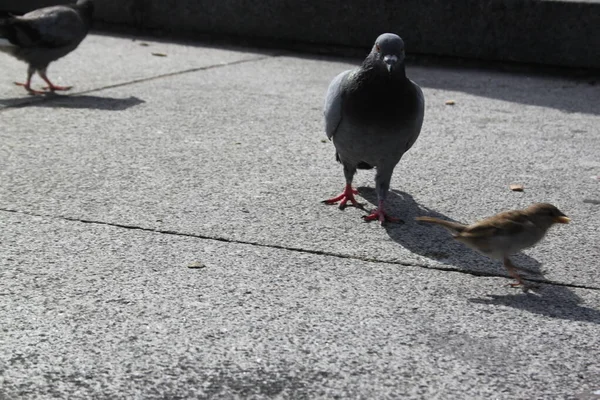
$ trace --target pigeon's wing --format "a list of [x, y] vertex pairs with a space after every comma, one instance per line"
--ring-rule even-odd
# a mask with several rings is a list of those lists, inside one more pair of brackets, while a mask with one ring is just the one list
[[325, 126], [325, 130], [328, 138], [331, 139], [340, 123], [342, 118], [342, 110], [344, 86], [347, 76], [351, 73], [351, 69], [341, 73], [334, 78], [330, 84], [326, 95], [324, 108]]
[[82, 20], [75, 10], [71, 8], [62, 6], [56, 6], [33, 11], [22, 16], [13, 18], [10, 24], [12, 35], [9, 39], [13, 44], [23, 47], [36, 47], [57, 48], [69, 45], [80, 40], [85, 34], [85, 28]]
[[407, 144], [405, 151], [408, 151], [414, 144], [418, 138], [420, 134], [423, 123], [425, 106], [423, 93], [420, 87], [414, 82], [410, 81], [415, 91], [416, 98], [415, 119], [412, 127], [413, 133]]

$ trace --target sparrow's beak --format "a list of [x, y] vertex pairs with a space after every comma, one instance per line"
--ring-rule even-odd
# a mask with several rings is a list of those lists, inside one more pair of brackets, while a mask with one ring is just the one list
[[572, 220], [566, 216], [557, 216], [559, 217], [555, 217], [554, 220], [555, 223], [567, 224]]
[[398, 59], [398, 57], [394, 55], [387, 55], [385, 56], [384, 56], [383, 60], [386, 65], [389, 72], [393, 69], [393, 66], [397, 63]]

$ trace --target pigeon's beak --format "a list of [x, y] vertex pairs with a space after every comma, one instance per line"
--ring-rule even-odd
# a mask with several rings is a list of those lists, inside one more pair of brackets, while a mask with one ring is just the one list
[[385, 56], [384, 56], [383, 60], [386, 65], [389, 72], [391, 72], [394, 66], [397, 62], [398, 61], [398, 57], [394, 55], [387, 55]]
[[554, 218], [554, 222], [556, 223], [567, 224], [572, 220], [566, 216], [562, 215], [564, 216], [558, 216]]

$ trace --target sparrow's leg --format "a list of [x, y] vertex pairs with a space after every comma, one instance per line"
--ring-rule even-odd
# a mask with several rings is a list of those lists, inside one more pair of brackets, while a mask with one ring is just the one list
[[343, 163], [344, 169], [344, 173], [346, 180], [346, 185], [344, 191], [339, 195], [333, 198], [329, 199], [323, 201], [323, 203], [330, 205], [336, 204], [338, 201], [340, 202], [339, 207], [342, 210], [346, 208], [349, 200], [355, 208], [363, 208], [362, 204], [358, 203], [354, 197], [354, 194], [358, 194], [358, 191], [352, 188], [351, 184], [354, 176], [356, 172], [356, 167]]
[[15, 85], [19, 86], [23, 86], [29, 93], [29, 94], [34, 95], [44, 94], [44, 92], [38, 91], [35, 90], [31, 88], [31, 81], [34, 71], [35, 73], [35, 68], [34, 68], [30, 66], [28, 68], [27, 75], [27, 79], [25, 83], [18, 82], [14, 82]]
[[376, 189], [378, 200], [378, 207], [369, 214], [362, 218], [366, 221], [379, 220], [382, 225], [386, 222], [403, 223], [401, 219], [389, 216], [384, 210], [384, 204], [390, 184], [393, 168], [389, 171], [378, 169], [375, 179], [376, 183]]
[[526, 283], [517, 272], [517, 268], [511, 261], [508, 257], [504, 257], [504, 265], [508, 272], [510, 276], [514, 278], [517, 282], [509, 284], [512, 287], [521, 287], [524, 292], [527, 292], [528, 290], [536, 288], [537, 286]]
[[38, 73], [43, 80], [49, 85], [43, 88], [44, 90], [59, 91], [64, 91], [69, 90], [73, 87], [71, 86], [62, 86], [54, 85], [48, 78], [46, 72], [46, 68], [45, 68], [38, 70]]

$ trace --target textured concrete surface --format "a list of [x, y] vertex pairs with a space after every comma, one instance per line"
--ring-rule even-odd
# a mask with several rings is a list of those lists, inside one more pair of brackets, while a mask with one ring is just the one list
[[[410, 51], [415, 53], [568, 66], [600, 68], [600, 1], [512, 0], [464, 0], [460, 1], [430, 0], [393, 1], [333, 0], [284, 2], [277, 0], [254, 2], [235, 0], [197, 0], [175, 1], [149, 0], [97, 0], [96, 20], [141, 28], [192, 34], [208, 34], [271, 40], [276, 46], [290, 46], [302, 43], [358, 47], [369, 47], [380, 32], [390, 31], [400, 34], [405, 40]], [[47, 5], [66, 2], [62, 0], [4, 0], [2, 8], [23, 11]]]
[[[389, 211], [407, 222], [386, 227], [361, 222], [361, 210], [323, 206], [319, 201], [338, 192], [343, 186], [343, 173], [322, 130], [321, 104], [329, 79], [360, 60], [256, 52], [93, 35], [76, 52], [51, 66], [50, 77], [76, 86], [72, 95], [32, 98], [10, 83], [24, 74], [24, 65], [4, 57], [0, 117], [0, 260], [0, 398], [187, 398], [191, 397], [328, 398], [597, 398], [599, 367], [600, 280], [597, 273], [600, 190], [600, 138], [597, 133], [600, 95], [593, 81], [478, 70], [409, 66], [409, 75], [423, 87], [427, 104], [424, 129], [418, 142], [395, 169]], [[440, 215], [466, 223], [501, 210], [526, 206], [535, 201], [553, 201], [574, 220], [572, 224], [555, 228], [541, 244], [514, 259], [542, 284], [539, 292], [524, 294], [508, 287], [502, 267], [454, 243], [445, 231], [413, 223], [416, 215]], [[372, 171], [359, 173], [356, 182], [368, 207], [374, 200]], [[510, 183], [523, 183], [525, 192], [510, 192]], [[186, 268], [192, 263], [203, 263], [204, 268]]]

